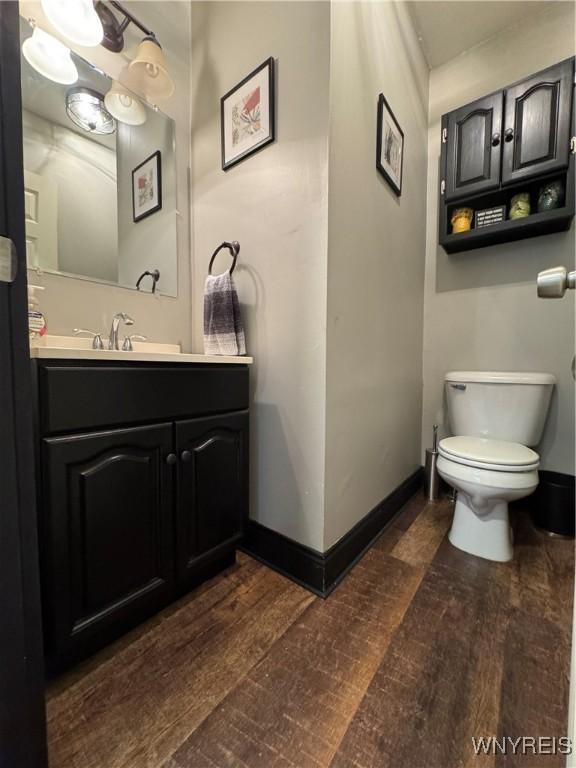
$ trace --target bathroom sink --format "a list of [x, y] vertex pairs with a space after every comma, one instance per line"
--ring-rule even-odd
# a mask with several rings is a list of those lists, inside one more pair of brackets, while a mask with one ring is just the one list
[[32, 358], [92, 360], [114, 360], [156, 362], [185, 363], [251, 364], [254, 358], [246, 356], [229, 356], [207, 355], [200, 353], [183, 353], [179, 344], [133, 341], [133, 351], [113, 350], [96, 350], [92, 348], [92, 340], [88, 338], [47, 335], [39, 339], [34, 339], [30, 346], [30, 354]]

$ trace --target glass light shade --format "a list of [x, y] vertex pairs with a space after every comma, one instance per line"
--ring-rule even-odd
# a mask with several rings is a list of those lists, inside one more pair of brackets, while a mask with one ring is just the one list
[[94, 8], [92, 0], [42, 0], [42, 7], [46, 16], [53, 26], [64, 36], [78, 45], [89, 47], [99, 45], [103, 38], [103, 27], [99, 17]]
[[25, 58], [32, 67], [43, 76], [59, 84], [74, 84], [78, 79], [78, 71], [71, 57], [70, 50], [57, 39], [40, 29], [36, 26], [31, 37], [27, 38], [22, 45], [22, 52]]
[[160, 46], [153, 37], [145, 37], [139, 45], [136, 57], [129, 65], [130, 71], [138, 78], [139, 88], [151, 99], [167, 99], [173, 94], [175, 88], [173, 80], [170, 76], [164, 55]]
[[128, 91], [122, 84], [115, 80], [104, 99], [105, 105], [110, 114], [119, 121], [126, 124], [135, 126], [144, 124], [147, 118], [145, 108], [138, 98]]
[[69, 90], [66, 95], [66, 111], [68, 116], [73, 123], [88, 132], [99, 134], [112, 134], [115, 130], [115, 124], [112, 115], [107, 111], [102, 94], [89, 88], [80, 87]]

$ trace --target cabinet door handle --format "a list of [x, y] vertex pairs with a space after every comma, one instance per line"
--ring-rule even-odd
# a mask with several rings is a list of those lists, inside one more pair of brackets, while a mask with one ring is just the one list
[[171, 453], [166, 456], [166, 463], [170, 465], [175, 465], [177, 462], [177, 458], [176, 454], [172, 453]]
[[492, 138], [491, 142], [493, 147], [497, 147], [500, 143], [500, 133], [497, 132], [492, 135]]
[[181, 454], [181, 458], [182, 462], [187, 463], [191, 461], [192, 457], [192, 453], [188, 450], [184, 450]]
[[512, 141], [512, 140], [514, 136], [514, 132], [512, 128], [508, 128], [505, 132], [504, 137], [505, 141], [508, 142]]

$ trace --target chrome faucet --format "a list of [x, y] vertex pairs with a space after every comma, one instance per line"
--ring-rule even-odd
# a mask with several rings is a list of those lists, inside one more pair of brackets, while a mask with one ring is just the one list
[[134, 324], [134, 320], [124, 312], [120, 312], [115, 315], [113, 319], [109, 337], [108, 346], [108, 350], [119, 350], [118, 334], [119, 326], [122, 321], [129, 326]]

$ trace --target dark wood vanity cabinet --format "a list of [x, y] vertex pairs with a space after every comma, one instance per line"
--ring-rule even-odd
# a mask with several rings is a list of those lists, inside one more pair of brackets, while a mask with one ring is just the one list
[[[574, 83], [574, 59], [569, 59], [503, 89], [446, 114], [442, 118], [439, 241], [446, 251], [451, 253], [570, 228], [574, 213], [574, 161], [575, 141], [572, 137], [576, 129], [571, 125]], [[451, 213], [457, 207], [470, 207], [475, 211], [506, 206], [506, 217], [502, 222], [456, 234], [451, 232]], [[539, 192], [545, 181], [561, 180], [565, 187], [564, 204], [557, 209], [541, 212], [537, 210]], [[528, 192], [531, 202], [531, 215], [523, 219], [508, 220], [511, 197], [520, 192]]]
[[[248, 513], [248, 367], [204, 364], [172, 368], [146, 364], [81, 364], [56, 361], [34, 361], [38, 392], [39, 523], [41, 547], [43, 607], [48, 665], [57, 668], [92, 652], [233, 561]], [[138, 401], [139, 408], [124, 408], [126, 425], [117, 422], [122, 411], [116, 404], [127, 398]], [[102, 397], [102, 390], [115, 399], [109, 409]], [[204, 388], [210, 389], [210, 397], [201, 396]]]
[[176, 443], [179, 456], [177, 489], [176, 520], [178, 549], [177, 556], [177, 571], [180, 582], [185, 582], [194, 575], [198, 562], [215, 551], [224, 550], [238, 543], [243, 529], [243, 521], [247, 514], [247, 454], [248, 414], [244, 412], [180, 422], [176, 424]]
[[172, 427], [168, 424], [44, 439], [42, 447], [44, 532], [43, 541], [46, 560], [44, 592], [47, 633], [53, 649], [61, 653], [83, 643], [83, 638], [97, 635], [125, 620], [138, 619], [166, 602], [174, 582], [172, 505], [174, 490], [173, 472], [165, 460], [172, 447]]

